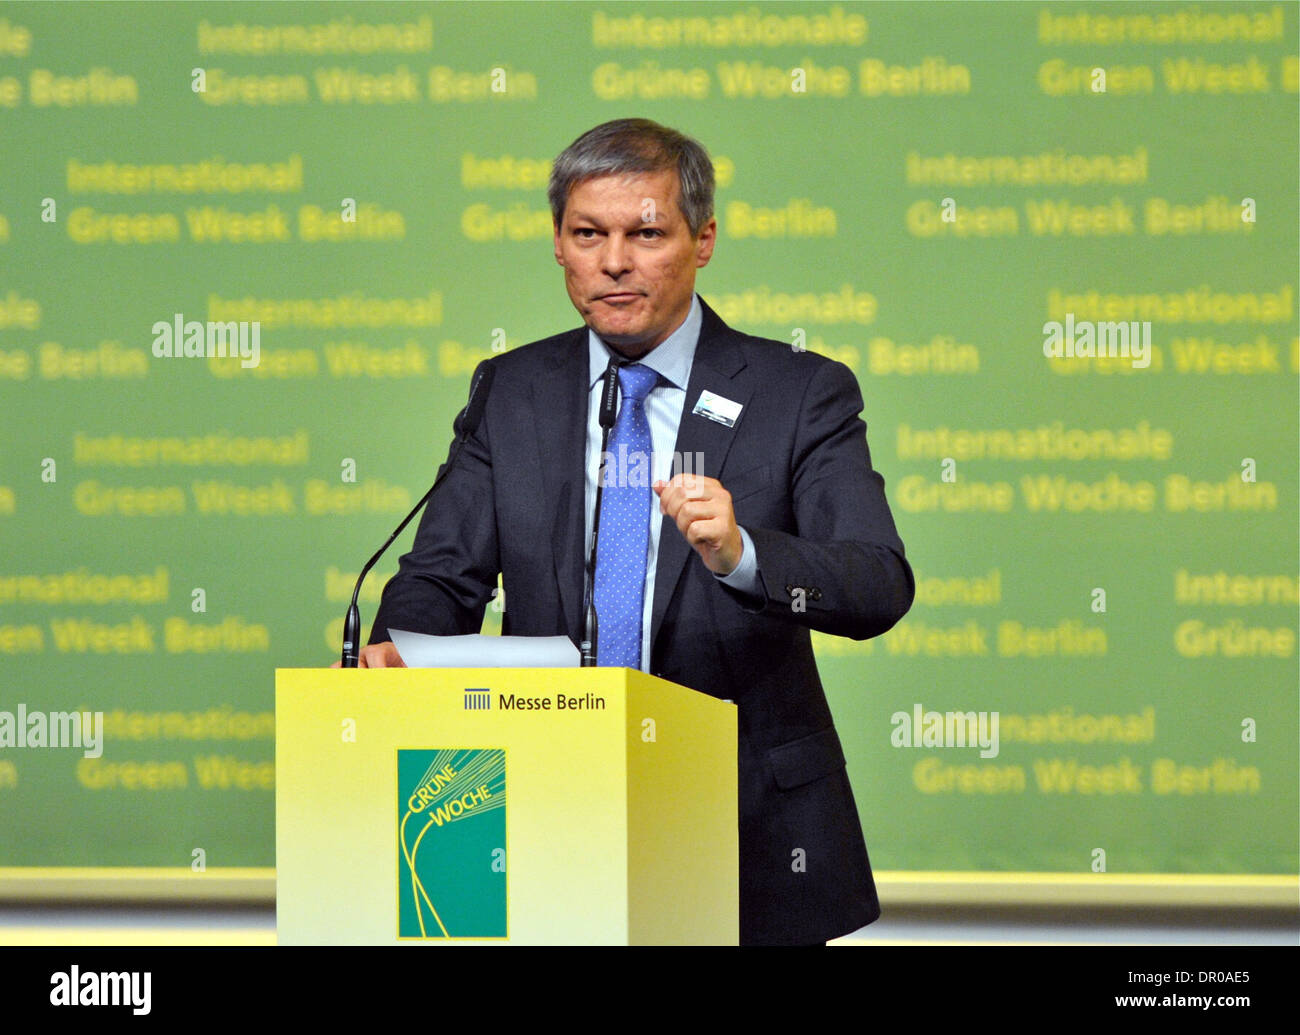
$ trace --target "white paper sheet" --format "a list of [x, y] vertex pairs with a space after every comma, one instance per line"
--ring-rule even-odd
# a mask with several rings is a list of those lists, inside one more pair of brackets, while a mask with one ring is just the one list
[[469, 635], [438, 636], [389, 629], [390, 638], [406, 666], [435, 668], [524, 667], [532, 668], [579, 667], [580, 651], [566, 636], [540, 637]]

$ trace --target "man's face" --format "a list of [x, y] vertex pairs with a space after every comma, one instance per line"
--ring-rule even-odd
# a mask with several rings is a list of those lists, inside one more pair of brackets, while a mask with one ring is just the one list
[[564, 267], [567, 293], [588, 326], [626, 358], [638, 359], [663, 341], [686, 319], [694, 290], [695, 271], [709, 262], [716, 237], [716, 220], [711, 220], [694, 239], [678, 206], [678, 176], [672, 168], [658, 173], [605, 176], [580, 182], [569, 192], [562, 223], [554, 234], [555, 258]]

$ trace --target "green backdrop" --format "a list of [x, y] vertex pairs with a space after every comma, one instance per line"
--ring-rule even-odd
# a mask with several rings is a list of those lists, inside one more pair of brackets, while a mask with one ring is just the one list
[[[273, 865], [273, 669], [332, 661], [354, 572], [431, 480], [478, 360], [578, 324], [552, 256], [544, 183], [550, 160], [582, 131], [606, 119], [642, 114], [696, 135], [718, 163], [719, 247], [697, 286], [734, 327], [836, 356], [859, 376], [873, 454], [920, 585], [916, 606], [895, 631], [869, 643], [816, 639], [874, 865], [882, 869], [1085, 872], [1116, 872], [1293, 874], [1297, 868], [1297, 4], [885, 3], [11, 4], [0, 12], [0, 712], [102, 710], [107, 726], [102, 758], [72, 748], [0, 747], [0, 866], [188, 866], [201, 848], [208, 867]], [[258, 320], [260, 363], [154, 356], [155, 323]], [[1149, 364], [1044, 355], [1048, 321], [1119, 323], [1151, 346]], [[898, 744], [916, 708], [999, 716], [999, 750]], [[369, 580], [366, 623], [409, 532]]]

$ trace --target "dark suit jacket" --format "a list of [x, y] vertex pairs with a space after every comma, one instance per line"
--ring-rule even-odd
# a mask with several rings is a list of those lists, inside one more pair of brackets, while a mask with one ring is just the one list
[[[702, 474], [717, 478], [732, 495], [735, 515], [755, 544], [764, 597], [746, 598], [721, 584], [665, 516], [654, 583], [650, 672], [736, 703], [738, 710], [740, 929], [742, 943], [808, 944], [840, 936], [878, 918], [879, 906], [843, 754], [815, 665], [809, 630], [862, 639], [888, 631], [910, 608], [915, 584], [884, 495], [883, 478], [871, 468], [859, 388], [851, 369], [824, 357], [734, 331], [705, 304], [675, 452], [704, 455]], [[385, 589], [370, 641], [386, 640], [389, 627], [436, 634], [477, 633], [500, 571], [505, 595], [503, 634], [582, 638], [584, 464], [589, 396], [586, 326], [494, 356], [495, 377], [482, 422], [421, 522], [412, 548]], [[732, 429], [691, 412], [704, 389], [744, 406]]]

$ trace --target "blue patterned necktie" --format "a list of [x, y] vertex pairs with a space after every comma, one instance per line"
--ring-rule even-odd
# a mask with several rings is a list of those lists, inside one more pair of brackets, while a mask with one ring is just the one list
[[609, 455], [604, 470], [594, 595], [598, 619], [597, 665], [639, 669], [641, 665], [642, 623], [651, 501], [651, 435], [643, 401], [659, 377], [654, 370], [638, 363], [619, 367], [619, 379], [622, 401], [607, 449]]

